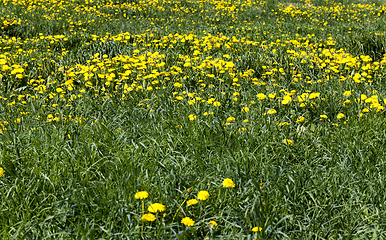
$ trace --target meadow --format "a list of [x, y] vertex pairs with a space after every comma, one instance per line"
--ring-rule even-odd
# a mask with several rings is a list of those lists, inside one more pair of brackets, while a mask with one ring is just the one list
[[326, 0], [170, 0], [0, 0], [0, 236], [5, 239], [386, 239], [386, 109], [386, 5], [384, 1]]

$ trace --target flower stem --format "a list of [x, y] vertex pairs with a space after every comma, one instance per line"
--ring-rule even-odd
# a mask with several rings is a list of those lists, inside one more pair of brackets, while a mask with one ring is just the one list
[[188, 197], [187, 195], [186, 197], [176, 212], [173, 218], [172, 222], [174, 222], [175, 219], [178, 213], [182, 206], [186, 201]]
[[[144, 212], [144, 200], [142, 200], [142, 215]], [[141, 236], [143, 232], [143, 228], [144, 226], [143, 227], [144, 224], [142, 220], [141, 229]]]

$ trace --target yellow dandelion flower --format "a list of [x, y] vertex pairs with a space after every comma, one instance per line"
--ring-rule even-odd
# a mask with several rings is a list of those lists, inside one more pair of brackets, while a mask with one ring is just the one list
[[217, 107], [221, 106], [221, 103], [217, 101], [216, 100], [213, 104], [213, 106]]
[[320, 95], [320, 93], [312, 93], [309, 95], [309, 99], [311, 99], [318, 98]]
[[260, 100], [264, 100], [266, 97], [266, 95], [262, 93], [260, 93], [255, 96]]
[[347, 96], [347, 97], [351, 95], [352, 94], [352, 90], [350, 91], [345, 91], [343, 94], [343, 96]]
[[207, 191], [200, 191], [197, 196], [197, 197], [199, 200], [203, 200], [203, 201], [208, 199], [210, 195]]
[[147, 221], [148, 221], [152, 222], [156, 220], [156, 218], [154, 214], [148, 213], [149, 214], [145, 214], [142, 216], [142, 220]]
[[339, 119], [339, 120], [345, 117], [346, 116], [342, 113], [340, 113], [337, 115], [337, 119]]
[[195, 199], [191, 199], [187, 201], [187, 206], [190, 206], [198, 203], [199, 202]]
[[306, 119], [302, 116], [299, 116], [296, 121], [298, 123], [304, 122], [305, 120]]
[[216, 227], [218, 225], [217, 222], [213, 221], [215, 220], [210, 220], [212, 221], [209, 221], [209, 223], [212, 227]]
[[57, 88], [56, 91], [56, 92], [60, 93], [65, 91], [61, 88]]
[[233, 188], [235, 187], [235, 183], [229, 178], [226, 178], [223, 182], [223, 184], [222, 182], [223, 187], [229, 188]]
[[186, 226], [193, 226], [195, 222], [196, 221], [193, 221], [190, 217], [186, 217], [182, 219], [181, 222], [183, 224]]
[[1, 178], [4, 174], [4, 170], [1, 166], [0, 168], [0, 176]]
[[229, 122], [235, 121], [235, 118], [233, 117], [228, 117], [227, 120]]
[[135, 195], [136, 200], [137, 199], [142, 199], [140, 200], [145, 199], [150, 195], [145, 191], [139, 191], [141, 192], [137, 192]]
[[262, 228], [260, 227], [255, 227], [251, 230], [254, 232], [257, 232], [262, 231]]
[[247, 107], [243, 107], [242, 110], [242, 112], [246, 112], [245, 113], [249, 112], [249, 108]]
[[293, 141], [289, 139], [284, 139], [283, 142], [289, 146], [292, 146], [293, 145]]
[[165, 205], [159, 203], [155, 203], [153, 204], [148, 207], [148, 211], [153, 213], [162, 212], [166, 210], [166, 209]]
[[278, 112], [274, 109], [271, 109], [266, 112], [269, 114], [274, 114]]
[[193, 114], [191, 114], [188, 116], [189, 120], [193, 121], [194, 120], [198, 117], [197, 116]]

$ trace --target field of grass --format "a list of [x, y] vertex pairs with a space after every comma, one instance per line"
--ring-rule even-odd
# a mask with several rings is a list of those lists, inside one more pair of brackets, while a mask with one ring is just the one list
[[0, 0], [0, 236], [4, 239], [384, 239], [386, 235], [386, 7], [384, 1], [324, 0], [231, 0], [225, 1], [189, 0]]

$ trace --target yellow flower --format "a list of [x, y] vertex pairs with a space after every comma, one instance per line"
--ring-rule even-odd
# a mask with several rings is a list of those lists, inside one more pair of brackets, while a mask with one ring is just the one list
[[213, 104], [213, 106], [218, 107], [222, 104], [221, 103], [217, 101], [216, 100]]
[[302, 116], [299, 116], [296, 121], [298, 123], [304, 122], [305, 120], [306, 119]]
[[159, 203], [155, 203], [153, 204], [148, 207], [148, 211], [153, 213], [162, 212], [166, 210], [166, 209], [165, 205]]
[[249, 112], [249, 108], [247, 107], [243, 107], [242, 110], [242, 112], [246, 112], [245, 113]]
[[233, 188], [235, 187], [235, 183], [229, 178], [226, 178], [223, 182], [223, 184], [222, 182], [223, 187], [229, 188]]
[[278, 112], [274, 109], [270, 109], [270, 111], [269, 109], [267, 113], [270, 114], [274, 114]]
[[141, 192], [137, 192], [135, 195], [136, 200], [137, 199], [142, 199], [140, 200], [145, 199], [150, 195], [145, 191], [139, 191]]
[[283, 97], [282, 104], [285, 105], [289, 103], [292, 99], [291, 95], [287, 95]]
[[209, 225], [210, 224], [214, 227], [216, 227], [218, 225], [217, 222], [214, 221], [214, 220], [210, 220], [212, 221], [209, 221]]
[[197, 116], [193, 114], [191, 114], [187, 117], [190, 118], [188, 119], [192, 121], [196, 119]]
[[0, 168], [0, 176], [1, 178], [4, 174], [4, 170], [1, 166]]
[[345, 91], [343, 94], [343, 96], [350, 96], [352, 93], [352, 91]]
[[320, 115], [320, 118], [323, 119], [327, 119], [328, 118], [327, 115]]
[[340, 113], [337, 115], [337, 119], [341, 119], [345, 117], [346, 116], [342, 113]]
[[264, 100], [266, 97], [266, 95], [262, 93], [259, 93], [259, 95], [258, 93], [256, 97], [260, 100]]
[[186, 226], [193, 226], [195, 222], [196, 221], [193, 221], [190, 217], [186, 217], [182, 219], [181, 222], [183, 224]]
[[57, 88], [56, 91], [56, 92], [60, 93], [65, 91], [61, 88]]
[[289, 139], [284, 139], [283, 142], [289, 146], [292, 146], [293, 145], [293, 141]]
[[210, 194], [206, 191], [200, 191], [197, 196], [198, 199], [201, 200], [207, 200], [209, 198]]
[[262, 231], [262, 228], [260, 227], [255, 227], [251, 230], [254, 232], [257, 232]]
[[227, 120], [229, 122], [235, 121], [235, 118], [233, 117], [228, 117]]
[[149, 214], [145, 214], [142, 216], [142, 220], [148, 221], [152, 222], [156, 220], [156, 218], [154, 214], [148, 213]]
[[309, 95], [309, 99], [311, 99], [318, 98], [320, 95], [320, 93], [312, 93]]
[[187, 206], [190, 206], [198, 203], [199, 202], [195, 199], [191, 199], [187, 201]]

